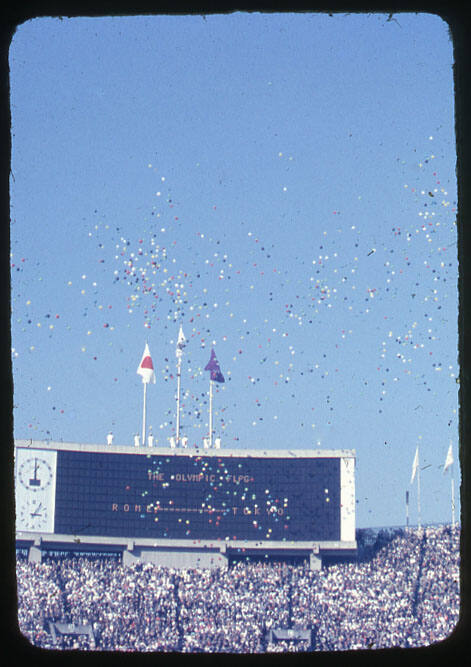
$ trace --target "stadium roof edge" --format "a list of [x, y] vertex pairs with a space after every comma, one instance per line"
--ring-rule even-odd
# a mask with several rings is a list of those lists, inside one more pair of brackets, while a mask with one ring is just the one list
[[47, 441], [28, 439], [15, 439], [14, 443], [15, 447], [20, 448], [76, 451], [88, 452], [134, 454], [147, 455], [157, 455], [161, 454], [183, 456], [198, 456], [272, 458], [307, 458], [311, 457], [326, 458], [356, 458], [356, 449], [323, 449], [319, 448], [305, 449], [297, 449], [293, 448], [285, 449], [207, 449], [202, 447], [188, 448], [181, 447], [175, 448], [158, 446], [148, 447], [137, 447], [129, 445], [116, 445]]

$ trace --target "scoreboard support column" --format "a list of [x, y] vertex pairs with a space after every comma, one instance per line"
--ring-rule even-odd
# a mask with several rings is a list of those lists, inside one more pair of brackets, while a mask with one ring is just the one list
[[37, 544], [34, 544], [30, 546], [28, 553], [28, 562], [31, 563], [41, 563], [42, 561], [42, 552], [41, 547], [36, 545]]
[[309, 556], [309, 565], [311, 570], [321, 570], [322, 568], [322, 557], [317, 551], [313, 551]]

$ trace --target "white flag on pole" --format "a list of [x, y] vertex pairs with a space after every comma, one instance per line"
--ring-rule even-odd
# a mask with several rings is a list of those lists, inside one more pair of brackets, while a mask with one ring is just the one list
[[412, 484], [415, 478], [416, 473], [419, 465], [419, 448], [417, 445], [417, 447], [414, 459], [412, 466], [412, 473], [411, 477], [410, 484]]
[[137, 370], [137, 374], [142, 375], [142, 383], [156, 382], [152, 359], [150, 353], [148, 344], [146, 343], [145, 349], [141, 361]]
[[447, 470], [454, 462], [453, 454], [452, 449], [452, 443], [450, 443], [445, 462], [443, 472], [445, 473]]
[[183, 354], [183, 349], [185, 345], [186, 341], [185, 337], [183, 333], [182, 326], [180, 326], [180, 328], [177, 342], [176, 353], [177, 358], [180, 358]]

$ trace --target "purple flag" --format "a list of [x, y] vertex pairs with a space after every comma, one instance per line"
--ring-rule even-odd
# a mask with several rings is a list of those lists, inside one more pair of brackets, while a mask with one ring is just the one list
[[211, 372], [210, 379], [217, 382], [224, 383], [225, 381], [220, 368], [213, 348], [212, 350], [210, 359], [204, 370], [207, 370]]

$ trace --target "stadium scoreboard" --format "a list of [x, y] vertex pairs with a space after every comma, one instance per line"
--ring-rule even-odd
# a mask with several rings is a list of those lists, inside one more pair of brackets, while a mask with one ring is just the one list
[[16, 531], [70, 535], [187, 540], [258, 540], [271, 542], [302, 541], [342, 541], [355, 540], [355, 454], [353, 450], [193, 450], [161, 448], [143, 448], [65, 443], [33, 443], [24, 447], [21, 440], [15, 450]]

